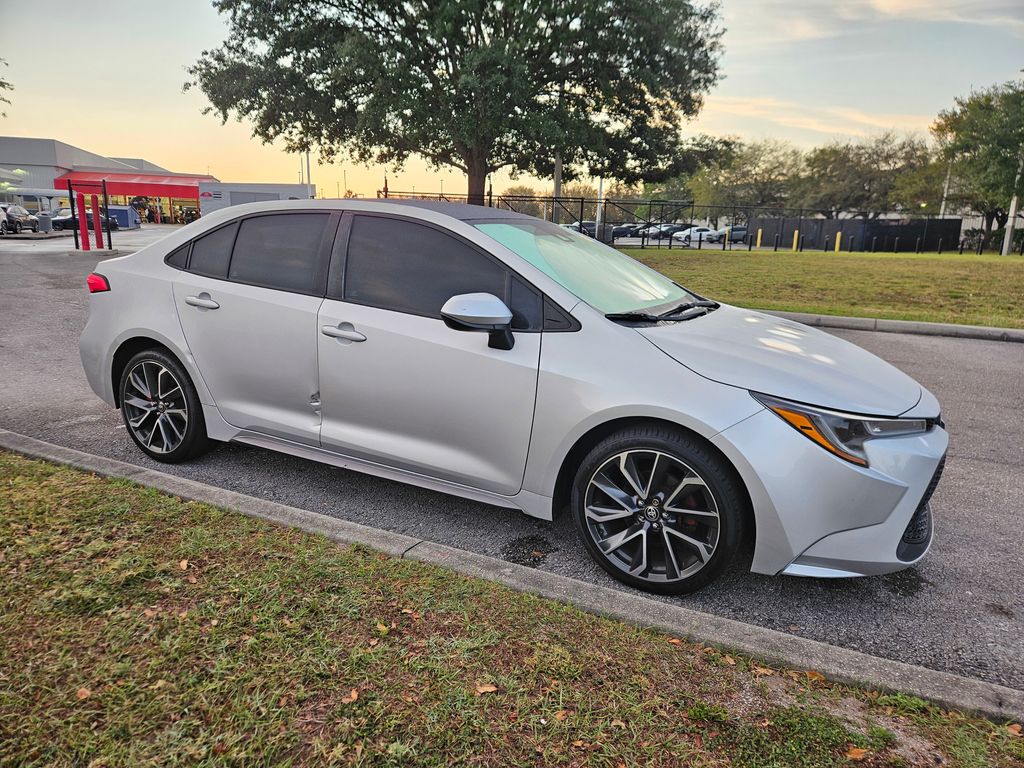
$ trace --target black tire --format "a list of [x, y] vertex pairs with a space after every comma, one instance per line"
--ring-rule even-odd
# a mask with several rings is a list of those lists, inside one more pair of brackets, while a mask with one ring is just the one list
[[63, 229], [63, 224], [59, 222], [54, 222], [52, 225], [52, 229], [55, 231], [62, 231]]
[[4, 235], [8, 234], [8, 222], [4, 219], [0, 221], [0, 235]]
[[[664, 594], [685, 594], [699, 590], [715, 579], [734, 559], [745, 534], [744, 526], [748, 511], [748, 500], [736, 471], [710, 447], [697, 437], [667, 427], [648, 425], [624, 429], [605, 438], [588, 453], [577, 470], [571, 496], [571, 508], [578, 531], [588, 552], [603, 569], [621, 582], [642, 590]], [[626, 504], [613, 510], [620, 519], [599, 523], [587, 516], [588, 502], [592, 511], [600, 507], [614, 507], [592, 481], [608, 479], [622, 465], [615, 463], [622, 455], [635, 456], [636, 468], [646, 459], [652, 464], [649, 497], [642, 503], [634, 498], [635, 514], [629, 512]], [[636, 567], [637, 554], [626, 564], [629, 554], [625, 545], [637, 537], [633, 530], [645, 527], [642, 561], [646, 568], [633, 575], [626, 566]], [[651, 487], [655, 482], [657, 462], [661, 462], [666, 487], [676, 487], [671, 497]], [[624, 535], [630, 538], [607, 555], [595, 538], [605, 542]], [[705, 544], [703, 551], [685, 542], [680, 546], [683, 531]], [[646, 515], [659, 510], [653, 497], [661, 496], [660, 518], [653, 522]], [[707, 511], [698, 512], [697, 494], [706, 501]], [[671, 506], [686, 501], [686, 510]], [[670, 542], [671, 563], [664, 542]], [[708, 557], [708, 544], [713, 538], [714, 544]], [[685, 498], [678, 489], [686, 487]], [[685, 485], [679, 480], [691, 478]]]
[[32, 227], [32, 232], [34, 233], [38, 233], [39, 231], [39, 225], [35, 223]]
[[[148, 349], [135, 354], [124, 367], [118, 389], [122, 416], [127, 430], [135, 444], [149, 457], [164, 463], [178, 463], [190, 460], [208, 451], [214, 443], [207, 436], [201, 403], [191, 378], [176, 358], [163, 349]], [[174, 379], [172, 383], [160, 374], [155, 379], [152, 374], [162, 368]], [[178, 415], [170, 415], [179, 410], [185, 411], [183, 426]], [[161, 430], [156, 422], [160, 418], [167, 420]], [[132, 405], [147, 400], [143, 408]], [[160, 380], [167, 381], [163, 388]], [[144, 385], [139, 386], [140, 378]], [[172, 385], [177, 385], [176, 392]]]
[[15, 223], [14, 230], [15, 234], [21, 234], [23, 227], [22, 223], [19, 221]]

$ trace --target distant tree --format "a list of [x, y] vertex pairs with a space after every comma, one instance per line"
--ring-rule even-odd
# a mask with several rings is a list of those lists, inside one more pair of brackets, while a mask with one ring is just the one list
[[[932, 214], [939, 214], [949, 165], [942, 156], [930, 158], [928, 162], [898, 175], [890, 194], [890, 202], [894, 209]], [[947, 209], [952, 201], [947, 198]]]
[[984, 215], [986, 236], [991, 233], [994, 223], [1003, 228], [1007, 222], [1010, 199], [1015, 194], [1024, 194], [1024, 174], [1019, 173], [1024, 161], [1024, 80], [992, 87], [955, 100], [954, 108], [941, 112], [931, 130], [940, 143], [944, 156], [956, 160], [956, 186], [963, 205], [973, 208]]
[[222, 46], [205, 52], [189, 70], [187, 87], [201, 88], [217, 116], [252, 120], [254, 135], [267, 143], [279, 139], [290, 152], [315, 148], [328, 161], [341, 151], [362, 162], [400, 164], [415, 153], [435, 166], [450, 166], [467, 173], [470, 201], [483, 202], [486, 175], [504, 168], [551, 176], [556, 150], [564, 157], [567, 178], [578, 172], [630, 182], [672, 177], [688, 159], [690, 146], [680, 136], [682, 122], [700, 112], [703, 95], [717, 80], [720, 31], [715, 3], [703, 7], [690, 0], [632, 0], [627, 4], [596, 0], [450, 0], [440, 3], [404, 3], [388, 0], [215, 0], [214, 6], [228, 17], [229, 34]]
[[894, 207], [892, 193], [900, 175], [926, 166], [930, 160], [928, 147], [923, 139], [911, 136], [901, 138], [893, 132], [887, 132], [873, 138], [859, 142], [837, 142], [811, 150], [806, 157], [803, 177], [794, 186], [790, 206], [818, 211], [831, 218], [846, 214], [868, 218], [874, 218]]
[[[0, 78], [0, 104], [11, 104], [10, 100], [3, 94], [6, 92], [13, 91], [14, 89], [12, 84], [4, 78]], [[0, 65], [7, 67], [8, 65], [6, 59], [0, 58]], [[0, 111], [0, 118], [6, 118], [6, 111]]]
[[[523, 200], [513, 201], [507, 201], [513, 208], [517, 212], [536, 217], [545, 218], [547, 205], [546, 207], [541, 201], [531, 200]], [[506, 189], [499, 198], [504, 197], [512, 198], [517, 197], [535, 197], [539, 196], [538, 191], [527, 185], [516, 185]]]
[[767, 140], [748, 143], [735, 142], [731, 152], [695, 175], [690, 182], [694, 203], [700, 206], [715, 206], [748, 208], [780, 205], [787, 200], [793, 180], [799, 176], [803, 160], [801, 151], [784, 141]]

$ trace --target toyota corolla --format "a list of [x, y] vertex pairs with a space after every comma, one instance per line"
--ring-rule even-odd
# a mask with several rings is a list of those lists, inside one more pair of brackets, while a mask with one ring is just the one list
[[215, 212], [136, 253], [102, 262], [89, 278], [90, 315], [79, 345], [92, 390], [121, 413], [129, 436], [143, 453], [163, 463], [191, 460], [219, 441], [244, 443], [497, 505], [547, 520], [568, 508], [588, 552], [606, 571], [627, 584], [662, 593], [690, 593], [715, 578], [749, 541], [755, 573], [831, 577], [881, 574], [910, 566], [925, 555], [932, 538], [931, 496], [943, 466], [948, 441], [936, 399], [913, 379], [859, 347], [812, 328], [702, 297], [612, 248], [543, 220], [493, 208], [438, 203], [339, 200], [252, 203]]

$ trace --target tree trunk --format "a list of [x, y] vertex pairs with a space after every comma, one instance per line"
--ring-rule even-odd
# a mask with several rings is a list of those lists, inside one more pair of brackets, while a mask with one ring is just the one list
[[483, 162], [475, 160], [468, 163], [468, 198], [467, 203], [475, 205], [484, 205], [485, 188], [487, 173], [486, 165]]

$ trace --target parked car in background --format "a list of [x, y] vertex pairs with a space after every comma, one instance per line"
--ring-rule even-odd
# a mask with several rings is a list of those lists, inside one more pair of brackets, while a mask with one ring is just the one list
[[4, 214], [0, 218], [0, 234], [5, 234], [9, 232], [20, 233], [27, 229], [36, 232], [40, 231], [38, 218], [23, 207], [17, 204], [5, 204], [0, 204], [0, 210]]
[[[70, 229], [78, 226], [78, 221], [77, 216], [73, 216], [70, 208], [67, 207], [53, 213], [52, 226], [54, 230]], [[116, 231], [119, 227], [116, 217], [111, 216], [109, 219], [109, 228]], [[92, 229], [94, 219], [91, 211], [87, 211], [86, 220], [88, 228]], [[100, 218], [101, 226], [105, 229], [108, 223], [108, 217], [101, 213]]]
[[626, 224], [620, 224], [613, 226], [612, 233], [612, 238], [635, 237], [639, 237], [638, 231], [644, 226], [642, 224], [634, 223], [628, 223]]
[[684, 227], [677, 231], [672, 235], [673, 239], [678, 241], [686, 245], [691, 245], [695, 244], [699, 241], [708, 242], [708, 234], [712, 234], [716, 231], [708, 227], [700, 226], [693, 226], [689, 227]]
[[564, 228], [571, 231], [578, 232], [594, 237], [596, 234], [596, 230], [597, 226], [595, 221], [584, 221], [582, 222], [576, 221], [572, 223], [560, 225]]
[[925, 556], [932, 539], [931, 499], [949, 443], [936, 397], [897, 368], [841, 338], [791, 321], [703, 298], [607, 245], [542, 220], [497, 208], [423, 201], [296, 200], [253, 203], [221, 209], [130, 255], [100, 262], [88, 279], [89, 318], [80, 338], [81, 359], [92, 391], [122, 415], [126, 436], [149, 458], [174, 464], [200, 456], [215, 441], [243, 443], [517, 510], [547, 520], [567, 508], [587, 551], [606, 572], [634, 587], [672, 594], [691, 592], [715, 579], [750, 544], [754, 573], [830, 577], [884, 574], [909, 567]]
[[745, 241], [747, 234], [746, 226], [742, 225], [738, 225], [734, 227], [726, 227], [710, 233], [704, 238], [705, 242], [714, 243], [721, 243], [725, 238], [728, 232], [728, 238], [730, 243], [737, 243]]

